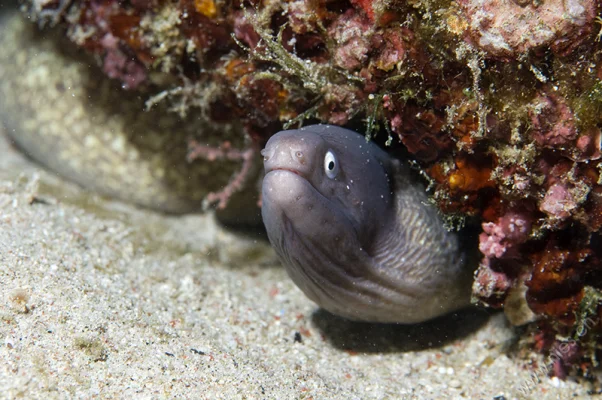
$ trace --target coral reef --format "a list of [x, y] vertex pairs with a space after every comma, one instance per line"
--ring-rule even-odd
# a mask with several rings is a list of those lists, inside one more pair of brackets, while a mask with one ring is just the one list
[[[533, 322], [533, 340], [539, 350], [552, 353], [570, 337], [576, 338], [552, 370], [561, 377], [575, 369], [585, 374], [600, 358], [602, 267], [602, 155], [601, 142], [602, 80], [600, 0], [498, 0], [494, 1], [396, 0], [256, 0], [239, 2], [221, 0], [137, 1], [97, 0], [34, 0], [27, 2], [29, 15], [41, 25], [59, 25], [76, 45], [97, 56], [106, 74], [120, 81], [125, 90], [150, 90], [157, 94], [148, 103], [164, 102], [181, 115], [199, 114], [213, 121], [240, 120], [250, 141], [249, 148], [258, 148], [282, 126], [298, 125], [309, 119], [363, 129], [369, 137], [389, 146], [392, 153], [405, 153], [430, 182], [431, 197], [454, 226], [476, 220], [483, 225], [478, 244], [483, 256], [474, 280], [474, 300], [497, 308], [529, 306], [532, 316], [513, 319], [516, 323]], [[227, 149], [221, 149], [218, 156], [228, 158]], [[585, 323], [587, 333], [578, 333]], [[214, 198], [221, 203], [227, 196]]]

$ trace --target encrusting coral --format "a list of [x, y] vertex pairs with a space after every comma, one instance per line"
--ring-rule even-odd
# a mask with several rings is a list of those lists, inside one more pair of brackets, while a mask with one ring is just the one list
[[[199, 114], [211, 121], [239, 120], [249, 138], [248, 149], [258, 149], [283, 126], [300, 125], [307, 119], [354, 127], [390, 147], [391, 153], [404, 152], [431, 183], [431, 198], [456, 226], [466, 219], [482, 222], [479, 246], [483, 256], [473, 284], [474, 300], [495, 307], [515, 307], [515, 293], [534, 314], [529, 318], [538, 328], [532, 336], [540, 351], [552, 351], [566, 342], [587, 321], [587, 331], [571, 344], [570, 354], [554, 372], [563, 377], [573, 367], [586, 374], [600, 357], [602, 266], [602, 155], [601, 142], [602, 80], [600, 1], [446, 0], [259, 0], [243, 1], [207, 0], [151, 1], [81, 0], [33, 0], [26, 3], [29, 15], [41, 25], [59, 25], [76, 45], [95, 55], [107, 75], [120, 81], [124, 89], [156, 93], [146, 104], [166, 103], [182, 115]], [[207, 153], [217, 157], [248, 159], [250, 152], [223, 148]], [[228, 193], [212, 197], [221, 204], [227, 201]], [[228, 190], [240, 184], [235, 178]]]

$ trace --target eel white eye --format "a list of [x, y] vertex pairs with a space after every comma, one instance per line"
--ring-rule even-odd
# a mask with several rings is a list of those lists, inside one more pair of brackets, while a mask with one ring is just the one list
[[324, 169], [326, 174], [330, 179], [334, 179], [337, 175], [339, 170], [339, 165], [334, 153], [330, 150], [328, 150], [325, 156], [324, 161]]

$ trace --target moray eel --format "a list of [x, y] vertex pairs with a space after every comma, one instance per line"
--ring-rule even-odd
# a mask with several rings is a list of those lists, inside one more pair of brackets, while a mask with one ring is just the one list
[[310, 299], [329, 312], [352, 320], [387, 323], [418, 323], [466, 306], [470, 302], [472, 274], [457, 236], [446, 230], [435, 208], [429, 205], [424, 187], [414, 180], [408, 167], [353, 131], [330, 125], [312, 125], [300, 129], [279, 132], [268, 141], [263, 151], [265, 174], [262, 186], [262, 215], [269, 239], [293, 281]]
[[[188, 140], [193, 137], [203, 144], [218, 146], [227, 140], [236, 148], [244, 147], [244, 134], [239, 124], [212, 124], [199, 117], [198, 112], [192, 112], [184, 119], [169, 110], [166, 104], [159, 104], [149, 112], [144, 111], [144, 100], [155, 92], [122, 91], [118, 84], [105, 77], [92, 58], [82, 54], [65, 38], [64, 31], [53, 29], [39, 30], [14, 8], [0, 7], [0, 122], [13, 143], [28, 156], [50, 170], [92, 191], [162, 212], [181, 214], [201, 211], [203, 200], [208, 193], [221, 190], [240, 168], [240, 162], [224, 160], [213, 161], [204, 159], [187, 162]], [[259, 161], [244, 192], [234, 195], [227, 209], [218, 211], [219, 220], [232, 224], [260, 224], [254, 176], [259, 176]]]

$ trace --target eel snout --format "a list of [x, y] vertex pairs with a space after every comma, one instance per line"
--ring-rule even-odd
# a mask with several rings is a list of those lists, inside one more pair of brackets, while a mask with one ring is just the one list
[[274, 170], [286, 170], [309, 179], [313, 176], [316, 168], [315, 156], [318, 150], [322, 145], [322, 141], [318, 136], [314, 137], [311, 134], [301, 140], [297, 135], [284, 133], [271, 138], [261, 153], [264, 159], [264, 168], [266, 174]]

